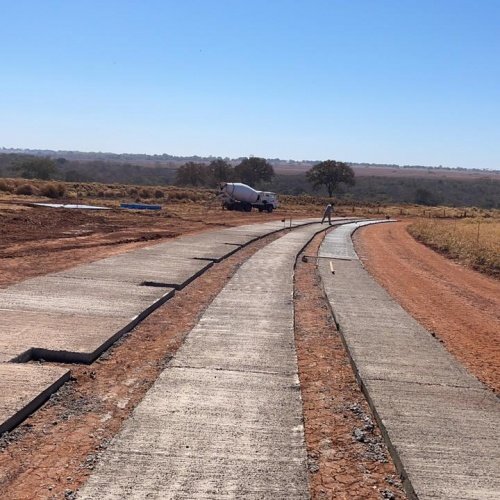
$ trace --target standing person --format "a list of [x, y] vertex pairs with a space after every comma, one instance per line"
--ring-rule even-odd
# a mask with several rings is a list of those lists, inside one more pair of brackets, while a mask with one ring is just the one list
[[331, 219], [331, 215], [333, 211], [333, 202], [329, 203], [328, 203], [324, 211], [323, 217], [321, 223], [322, 225], [326, 217], [328, 220], [329, 225], [332, 225]]

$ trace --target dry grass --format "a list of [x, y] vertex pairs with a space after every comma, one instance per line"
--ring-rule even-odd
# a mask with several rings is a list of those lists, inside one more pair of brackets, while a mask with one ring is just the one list
[[[38, 202], [48, 198], [59, 198], [63, 201], [74, 202], [95, 203], [113, 208], [117, 208], [121, 202], [137, 202], [157, 204], [159, 203], [166, 207], [178, 206], [182, 210], [192, 209], [201, 210], [220, 206], [215, 189], [182, 187], [176, 186], [144, 186], [120, 184], [107, 184], [91, 182], [61, 182], [19, 179], [0, 179], [0, 197], [8, 199], [20, 195], [36, 197]], [[475, 208], [424, 207], [417, 205], [393, 205], [378, 203], [348, 202], [344, 200], [341, 205], [335, 200], [335, 216], [379, 218], [391, 217], [395, 218], [418, 217], [434, 218], [465, 217], [498, 217], [499, 210], [488, 211]], [[308, 195], [279, 195], [280, 205], [279, 212], [284, 216], [321, 216], [324, 208], [331, 200], [327, 198]]]
[[412, 236], [432, 248], [450, 257], [468, 265], [480, 271], [500, 278], [500, 219], [489, 217], [477, 217], [467, 219], [451, 220], [422, 219], [409, 226], [409, 231]]

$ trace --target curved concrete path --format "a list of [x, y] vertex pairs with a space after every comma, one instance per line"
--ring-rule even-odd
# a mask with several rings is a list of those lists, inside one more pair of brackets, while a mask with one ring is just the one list
[[319, 266], [324, 288], [347, 348], [359, 382], [380, 424], [410, 497], [422, 499], [500, 499], [500, 404], [497, 398], [454, 359], [439, 342], [392, 299], [363, 268], [354, 251], [351, 238], [352, 232], [364, 224], [348, 224], [333, 231], [325, 240], [320, 254], [343, 258], [347, 256], [352, 260], [332, 260], [336, 274], [331, 273], [329, 259], [319, 259]]
[[318, 224], [296, 230], [271, 243], [245, 262], [207, 309], [180, 349], [102, 457], [95, 471], [78, 496], [82, 499], [156, 498], [161, 499], [305, 499], [309, 497], [301, 402], [294, 341], [293, 300], [293, 273], [296, 257], [305, 245], [323, 227]]
[[[32, 359], [42, 359], [49, 361], [90, 363], [95, 359], [124, 333], [131, 329], [154, 309], [173, 296], [175, 290], [181, 288], [205, 271], [214, 263], [228, 256], [252, 241], [283, 229], [285, 225], [280, 221], [227, 228], [184, 236], [171, 241], [83, 265], [64, 271], [34, 278], [0, 290], [0, 434], [13, 428], [40, 405], [69, 378], [69, 369], [42, 365], [13, 365], [12, 361], [23, 362]], [[293, 228], [316, 221], [316, 218], [287, 222], [286, 226]]]

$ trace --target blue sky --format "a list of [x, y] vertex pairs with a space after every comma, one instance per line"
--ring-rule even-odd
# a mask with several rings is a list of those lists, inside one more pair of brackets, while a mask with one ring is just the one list
[[288, 159], [308, 159], [453, 166], [500, 169], [500, 0], [264, 0], [160, 0], [36, 0], [0, 0], [0, 146], [30, 148], [236, 157], [251, 155]]

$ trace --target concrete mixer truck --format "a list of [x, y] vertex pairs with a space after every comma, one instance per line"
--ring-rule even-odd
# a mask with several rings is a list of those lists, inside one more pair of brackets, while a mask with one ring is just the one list
[[260, 212], [265, 211], [271, 213], [274, 209], [278, 207], [278, 199], [276, 193], [270, 192], [258, 191], [245, 184], [239, 183], [221, 183], [219, 196], [223, 208], [230, 210], [237, 210], [249, 212], [256, 207]]

